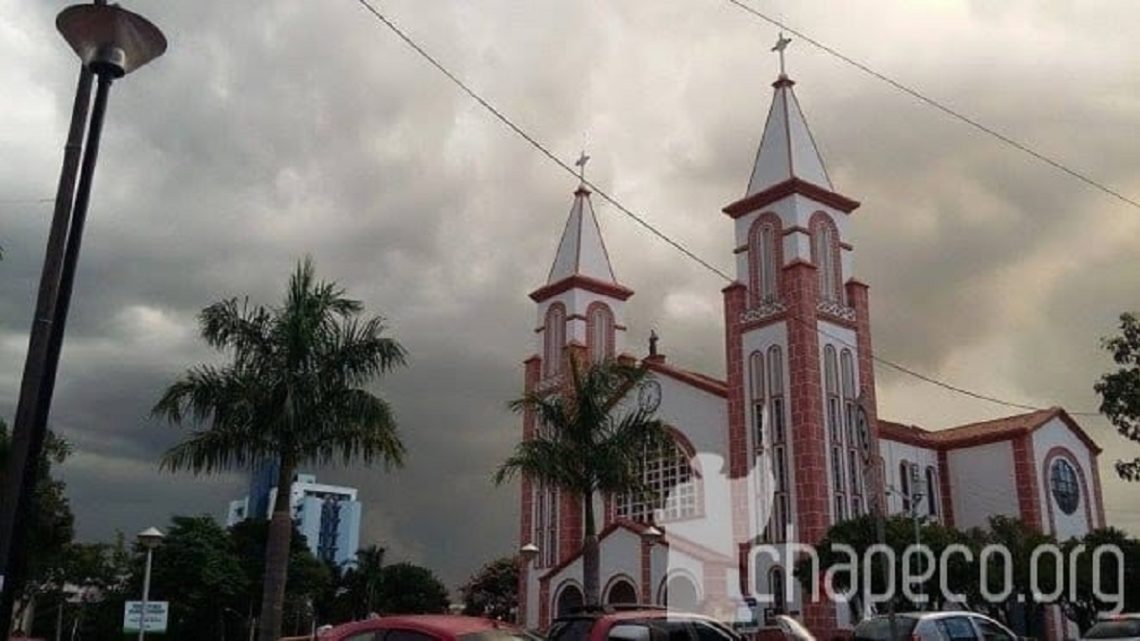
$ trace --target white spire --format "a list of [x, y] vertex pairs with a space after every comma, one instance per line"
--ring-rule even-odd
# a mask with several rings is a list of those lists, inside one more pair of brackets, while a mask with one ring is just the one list
[[775, 92], [745, 197], [761, 192], [794, 177], [830, 191], [833, 187], [792, 88], [794, 82], [782, 75], [774, 84]]
[[564, 229], [554, 262], [549, 274], [547, 284], [552, 284], [577, 274], [603, 282], [617, 284], [590, 199], [590, 191], [583, 186], [575, 190], [575, 199]]

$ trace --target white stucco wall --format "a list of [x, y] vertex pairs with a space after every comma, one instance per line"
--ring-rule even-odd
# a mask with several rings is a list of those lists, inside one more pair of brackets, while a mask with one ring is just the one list
[[999, 514], [1013, 516], [1020, 514], [1016, 490], [1012, 445], [1008, 440], [995, 443], [948, 451], [947, 457], [952, 499], [954, 504], [956, 528], [964, 529], [977, 526], [986, 526], [988, 517]]
[[[888, 512], [893, 514], [902, 512], [901, 479], [900, 463], [904, 461], [919, 465], [920, 479], [920, 490], [929, 497], [929, 492], [925, 487], [926, 469], [931, 466], [940, 477], [937, 451], [908, 444], [896, 442], [882, 437], [879, 441], [880, 452], [887, 472], [886, 483], [889, 492], [887, 500]], [[919, 505], [920, 514], [926, 517], [929, 513], [928, 499], [924, 497]], [[940, 486], [933, 488], [940, 515], [942, 512]]]
[[[1093, 468], [1095, 461], [1088, 447], [1069, 427], [1061, 418], [1054, 418], [1033, 433], [1032, 440], [1035, 473], [1037, 477], [1043, 529], [1050, 531], [1049, 512], [1051, 507], [1054, 526], [1053, 534], [1060, 540], [1082, 535], [1098, 526]], [[1060, 509], [1051, 491], [1049, 462], [1045, 459], [1054, 447], [1065, 447], [1077, 460], [1078, 481], [1081, 485], [1080, 502], [1073, 514], [1067, 515]], [[1091, 524], [1086, 516], [1086, 506], [1092, 518]]]

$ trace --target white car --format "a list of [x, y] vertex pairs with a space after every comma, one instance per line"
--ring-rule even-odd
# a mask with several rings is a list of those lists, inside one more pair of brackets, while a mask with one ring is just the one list
[[1140, 641], [1140, 613], [1119, 615], [1099, 621], [1095, 624], [1083, 635], [1082, 639], [1101, 641]]
[[853, 635], [855, 641], [1020, 641], [1019, 637], [1002, 624], [987, 616], [971, 612], [915, 612], [895, 615], [895, 632], [892, 640], [889, 617], [885, 615], [878, 615], [865, 619], [854, 628]]

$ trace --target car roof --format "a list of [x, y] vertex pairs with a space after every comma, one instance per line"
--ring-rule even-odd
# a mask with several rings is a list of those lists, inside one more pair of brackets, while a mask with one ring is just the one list
[[387, 616], [344, 624], [333, 629], [335, 632], [372, 630], [399, 627], [443, 635], [452, 635], [456, 636], [491, 629], [517, 630], [515, 626], [484, 618], [459, 615], [430, 614], [428, 615], [397, 615]]
[[626, 621], [636, 619], [689, 619], [709, 621], [713, 619], [704, 615], [678, 610], [672, 610], [660, 607], [647, 607], [643, 608], [626, 608], [615, 610], [600, 609], [594, 610], [585, 610], [557, 617], [555, 621], [586, 620]]

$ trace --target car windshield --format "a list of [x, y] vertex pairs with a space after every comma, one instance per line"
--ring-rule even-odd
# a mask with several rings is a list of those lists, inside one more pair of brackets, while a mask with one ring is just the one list
[[916, 618], [908, 616], [896, 616], [896, 631], [892, 640], [890, 618], [885, 616], [867, 619], [857, 625], [853, 632], [853, 636], [856, 641], [904, 641], [908, 640], [917, 622]]
[[550, 627], [546, 636], [549, 641], [583, 641], [588, 638], [593, 623], [593, 619], [587, 618], [577, 618], [555, 621]]
[[1115, 639], [1133, 637], [1140, 637], [1140, 620], [1118, 620], [1116, 621], [1101, 621], [1094, 625], [1083, 637], [1087, 639]]

